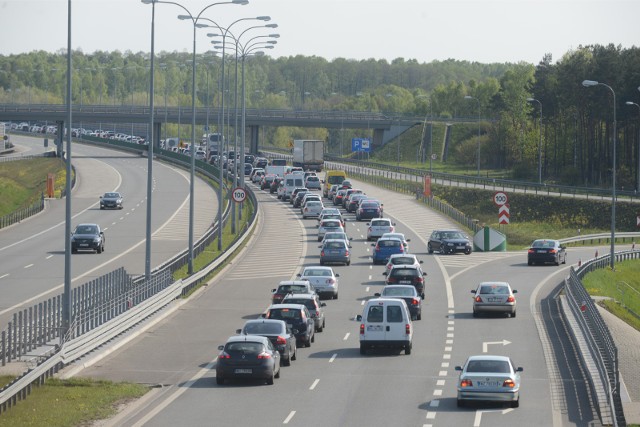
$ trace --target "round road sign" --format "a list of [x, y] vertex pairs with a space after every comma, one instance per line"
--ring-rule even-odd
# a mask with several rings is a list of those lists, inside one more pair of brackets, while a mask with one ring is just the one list
[[506, 193], [502, 192], [495, 192], [493, 196], [493, 200], [494, 204], [498, 206], [502, 206], [508, 203], [508, 197]]
[[232, 192], [232, 197], [234, 201], [239, 203], [244, 201], [246, 198], [246, 192], [243, 188], [239, 187], [236, 187]]
[[438, 154], [433, 153], [431, 156], [432, 161], [433, 160], [436, 160], [438, 156], [436, 155]]

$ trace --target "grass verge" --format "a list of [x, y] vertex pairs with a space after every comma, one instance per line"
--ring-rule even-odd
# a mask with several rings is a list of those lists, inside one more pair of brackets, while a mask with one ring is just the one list
[[[32, 392], [27, 400], [19, 402], [8, 411], [0, 415], [0, 427], [33, 426], [64, 427], [86, 425], [93, 421], [107, 418], [115, 414], [118, 409], [118, 405], [123, 404], [132, 399], [136, 399], [144, 395], [149, 390], [146, 386], [130, 383], [116, 383], [108, 381], [75, 378], [67, 380], [50, 379], [44, 385], [32, 388]], [[2, 377], [1, 381], [5, 381], [7, 377]]]

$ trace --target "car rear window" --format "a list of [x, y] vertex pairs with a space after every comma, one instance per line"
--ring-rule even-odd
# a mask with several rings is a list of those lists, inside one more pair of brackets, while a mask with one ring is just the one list
[[382, 323], [383, 321], [383, 306], [372, 305], [374, 306], [370, 306], [367, 315], [367, 322], [372, 323]]
[[509, 290], [506, 286], [488, 285], [483, 285], [480, 290], [480, 294], [509, 294]]
[[392, 276], [405, 276], [418, 277], [419, 275], [418, 270], [416, 269], [399, 268], [397, 269], [393, 269], [391, 273]]
[[382, 240], [378, 242], [378, 243], [380, 247], [398, 247], [403, 244], [398, 240]]
[[405, 287], [398, 288], [390, 287], [386, 287], [383, 292], [383, 296], [413, 296], [415, 291], [413, 290], [416, 288], [403, 288]]
[[282, 332], [282, 328], [281, 324], [271, 323], [250, 323], [245, 325], [244, 334], [255, 334], [259, 335], [264, 334], [278, 334]]
[[372, 227], [373, 226], [387, 226], [390, 224], [386, 221], [382, 220], [375, 220], [371, 222]]
[[315, 302], [311, 299], [293, 298], [288, 298], [284, 301], [289, 304], [298, 304], [305, 305], [308, 309], [312, 310], [316, 310]]
[[469, 361], [466, 371], [468, 372], [481, 373], [479, 372], [496, 373], [510, 373], [509, 363], [505, 361], [487, 360], [479, 360], [477, 361]]
[[327, 248], [336, 249], [344, 249], [345, 246], [343, 242], [327, 242], [326, 245]]
[[409, 257], [393, 257], [395, 258], [391, 258], [391, 263], [394, 265], [413, 264], [415, 262], [413, 258]]
[[298, 285], [280, 285], [278, 289], [278, 293], [306, 293], [308, 289], [304, 286]]
[[294, 319], [300, 319], [301, 317], [300, 311], [297, 309], [283, 308], [281, 309], [274, 309], [270, 310], [269, 315], [269, 319], [289, 320]]
[[226, 347], [226, 352], [237, 352], [255, 354], [262, 352], [264, 347], [261, 343], [251, 342], [235, 342], [231, 343], [228, 343]]
[[303, 276], [309, 276], [307, 277], [316, 276], [331, 276], [331, 272], [329, 270], [321, 269], [308, 269], [304, 271]]

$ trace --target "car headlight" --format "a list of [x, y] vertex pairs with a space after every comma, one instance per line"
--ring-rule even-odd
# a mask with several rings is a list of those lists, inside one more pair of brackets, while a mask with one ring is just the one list
[[99, 243], [100, 241], [100, 237], [94, 237], [93, 240], [94, 243]]
[[446, 245], [449, 246], [454, 246], [454, 243], [450, 242], [447, 242]]

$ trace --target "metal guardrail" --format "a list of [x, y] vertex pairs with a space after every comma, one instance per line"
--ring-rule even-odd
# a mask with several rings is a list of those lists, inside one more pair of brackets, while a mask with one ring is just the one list
[[[611, 238], [611, 233], [600, 233], [596, 234], [581, 235], [563, 239], [559, 239], [560, 243], [567, 244], [582, 242], [584, 244], [585, 242], [596, 243], [598, 244], [610, 242]], [[636, 240], [640, 239], [640, 232], [617, 232], [613, 235], [616, 242], [622, 241], [622, 243], [626, 243], [627, 238], [632, 242]]]

